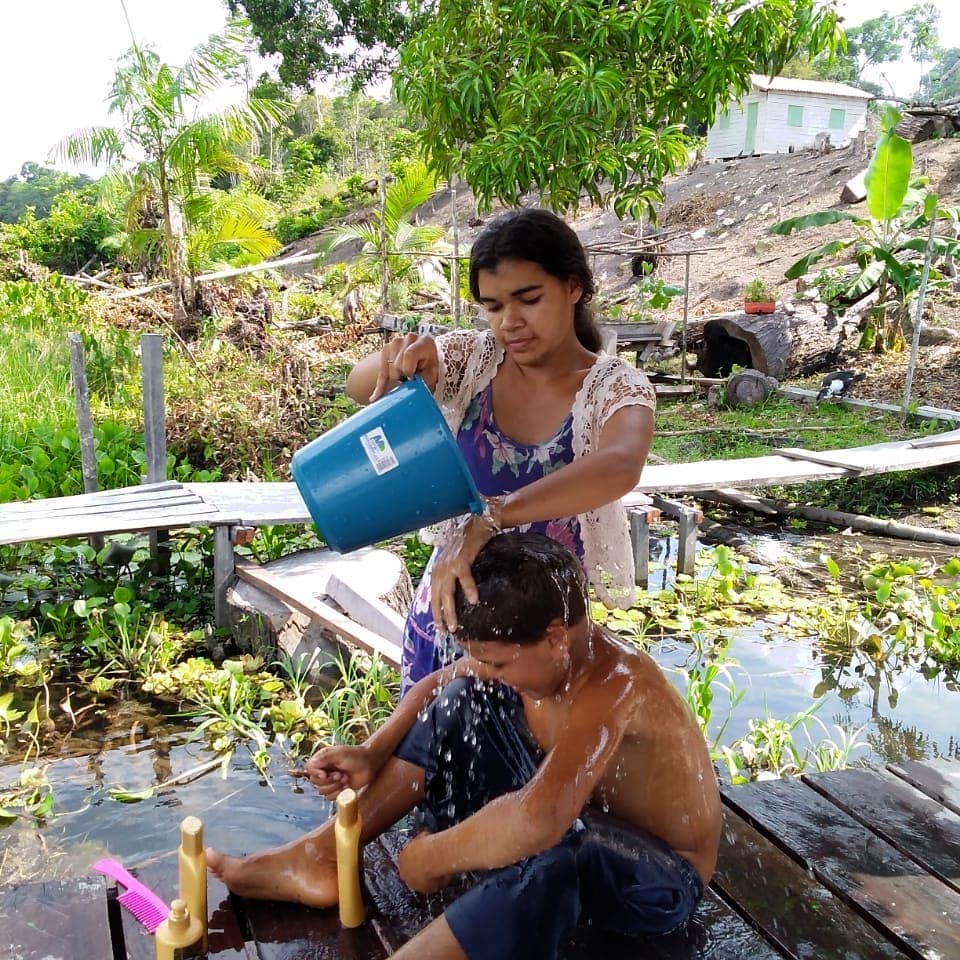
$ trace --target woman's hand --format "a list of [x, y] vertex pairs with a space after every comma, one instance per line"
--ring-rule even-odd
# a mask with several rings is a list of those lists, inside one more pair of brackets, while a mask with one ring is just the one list
[[408, 843], [400, 853], [397, 862], [399, 874], [404, 883], [414, 891], [424, 894], [431, 894], [441, 889], [449, 883], [453, 874], [438, 874], [431, 870], [429, 852], [432, 835], [426, 832], [420, 834]]
[[378, 771], [373, 758], [364, 746], [354, 746], [337, 745], [323, 747], [310, 757], [304, 768], [309, 780], [326, 799], [335, 799], [340, 792], [348, 787], [357, 790], [371, 782]]
[[431, 573], [431, 605], [434, 622], [438, 631], [455, 632], [458, 628], [455, 599], [457, 583], [461, 584], [467, 600], [472, 604], [477, 603], [479, 599], [471, 568], [472, 563], [483, 547], [500, 529], [501, 498], [487, 499], [488, 512], [482, 516], [468, 515], [466, 519], [456, 524], [447, 539]]
[[439, 376], [439, 361], [436, 343], [431, 336], [409, 333], [401, 337], [395, 338], [388, 342], [381, 351], [376, 383], [369, 399], [373, 402], [402, 380], [408, 379], [419, 373], [431, 391], [435, 390]]

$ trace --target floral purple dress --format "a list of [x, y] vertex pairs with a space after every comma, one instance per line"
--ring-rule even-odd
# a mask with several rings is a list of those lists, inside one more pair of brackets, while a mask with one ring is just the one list
[[[457, 436], [457, 443], [481, 494], [486, 497], [500, 496], [521, 488], [572, 462], [574, 458], [572, 435], [573, 414], [569, 414], [553, 436], [541, 444], [523, 444], [504, 435], [493, 420], [492, 383], [472, 399]], [[416, 593], [405, 625], [402, 658], [402, 694], [418, 680], [453, 660], [460, 652], [454, 638], [446, 634], [437, 636], [430, 605], [431, 570], [439, 554], [439, 548], [432, 555]], [[578, 517], [574, 516], [520, 525], [514, 529], [541, 533], [566, 546], [583, 561], [583, 548]]]

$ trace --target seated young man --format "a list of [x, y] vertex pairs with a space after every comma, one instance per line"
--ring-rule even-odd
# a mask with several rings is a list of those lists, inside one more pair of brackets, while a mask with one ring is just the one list
[[[537, 534], [507, 533], [491, 539], [471, 566], [480, 601], [470, 605], [460, 591], [457, 598], [458, 638], [468, 655], [412, 688], [388, 723], [362, 747], [324, 747], [307, 763], [311, 781], [329, 798], [348, 785], [359, 789], [364, 841], [371, 840], [418, 804], [427, 828], [408, 843], [399, 857], [400, 876], [412, 889], [434, 893], [463, 873], [477, 881], [394, 956], [401, 958], [553, 959], [580, 920], [627, 935], [668, 932], [690, 917], [715, 867], [721, 822], [719, 794], [705, 742], [687, 705], [651, 658], [589, 621], [585, 578], [578, 560], [558, 543]], [[332, 820], [287, 846], [239, 859], [208, 850], [209, 868], [238, 894], [324, 906], [336, 904], [337, 889]]]

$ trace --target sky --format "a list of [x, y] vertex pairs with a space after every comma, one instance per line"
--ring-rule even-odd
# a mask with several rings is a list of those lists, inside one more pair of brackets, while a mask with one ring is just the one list
[[[17, 173], [25, 160], [47, 163], [51, 149], [72, 131], [109, 122], [105, 100], [117, 60], [131, 45], [131, 39], [119, 0], [91, 0], [86, 4], [70, 0], [4, 0], [0, 16], [5, 40], [0, 58], [0, 89], [6, 91], [0, 105], [3, 135], [0, 144], [0, 180]], [[127, 0], [127, 7], [138, 42], [152, 44], [165, 61], [176, 64], [183, 63], [192, 47], [223, 26], [227, 14], [222, 0]], [[839, 7], [851, 26], [884, 12], [896, 14], [912, 5], [912, 0], [840, 0]], [[885, 73], [897, 95], [907, 96], [918, 86], [919, 66], [908, 61], [903, 64], [887, 64], [867, 77], [886, 86], [879, 72]], [[960, 1], [934, 0], [941, 12], [940, 39], [943, 47], [960, 46]]]

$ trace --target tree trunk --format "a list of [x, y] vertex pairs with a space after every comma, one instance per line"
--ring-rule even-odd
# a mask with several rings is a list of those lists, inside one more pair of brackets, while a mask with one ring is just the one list
[[729, 375], [734, 365], [754, 369], [781, 380], [793, 376], [802, 376], [836, 362], [843, 334], [841, 323], [820, 303], [799, 302], [766, 315], [729, 314], [709, 320], [704, 327], [704, 336], [697, 367], [705, 376]]
[[164, 221], [164, 234], [167, 252], [167, 267], [170, 280], [173, 306], [172, 313], [173, 324], [178, 330], [193, 313], [193, 299], [187, 282], [188, 270], [185, 233], [182, 213], [176, 198], [171, 195], [164, 167], [164, 158], [161, 154], [158, 165], [160, 169], [159, 181]]

